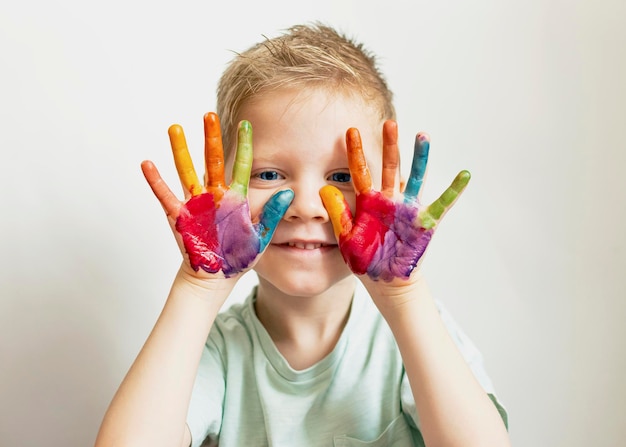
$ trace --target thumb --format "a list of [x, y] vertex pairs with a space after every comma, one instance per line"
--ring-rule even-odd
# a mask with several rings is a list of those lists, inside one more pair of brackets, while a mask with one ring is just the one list
[[282, 190], [271, 196], [264, 206], [257, 229], [259, 233], [260, 241], [260, 252], [263, 252], [271, 239], [278, 224], [283, 217], [292, 202], [294, 195], [293, 190]]
[[353, 217], [349, 206], [340, 190], [332, 185], [327, 185], [322, 187], [319, 193], [323, 203], [329, 215], [337, 241], [340, 235], [350, 233], [352, 229], [352, 221]]

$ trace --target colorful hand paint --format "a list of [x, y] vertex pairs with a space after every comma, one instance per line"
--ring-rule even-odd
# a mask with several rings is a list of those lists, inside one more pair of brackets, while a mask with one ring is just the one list
[[275, 229], [293, 199], [293, 192], [289, 190], [281, 191], [273, 195], [264, 207], [258, 223], [252, 223], [247, 200], [247, 192], [252, 162], [252, 128], [249, 122], [243, 120], [238, 131], [238, 145], [233, 171], [233, 180], [229, 188], [224, 186], [224, 174], [223, 153], [218, 119], [216, 114], [206, 114], [205, 119], [205, 158], [207, 170], [205, 193], [200, 186], [189, 155], [182, 128], [177, 125], [170, 127], [169, 133], [175, 161], [181, 182], [191, 197], [181, 208], [176, 220], [175, 227], [180, 234], [192, 268], [196, 271], [201, 269], [209, 273], [223, 272], [227, 278], [247, 269], [268, 244]]
[[[470, 177], [469, 172], [463, 171], [457, 176], [450, 187], [434, 202], [423, 210], [419, 209], [418, 198], [427, 165], [429, 145], [428, 137], [424, 134], [417, 135], [411, 172], [404, 194], [404, 201], [396, 202], [371, 188], [371, 177], [366, 165], [358, 132], [354, 129], [350, 129], [347, 134], [348, 160], [357, 195], [354, 217], [341, 192], [336, 188], [330, 185], [323, 187], [320, 194], [327, 210], [344, 259], [353, 272], [360, 275], [366, 274], [374, 280], [390, 281], [395, 278], [408, 278], [419, 262], [431, 239], [437, 224], [469, 182]], [[385, 178], [382, 184], [391, 184], [393, 179]], [[384, 148], [392, 145], [383, 144]]]

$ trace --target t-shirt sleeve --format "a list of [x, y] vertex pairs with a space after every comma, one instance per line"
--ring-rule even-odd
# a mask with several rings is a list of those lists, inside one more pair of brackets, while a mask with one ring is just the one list
[[211, 441], [215, 442], [220, 432], [221, 426], [225, 388], [225, 377], [224, 362], [222, 357], [223, 347], [221, 334], [214, 326], [208, 338], [204, 348], [195, 380], [187, 416], [187, 424], [191, 433], [192, 447], [199, 447], [209, 437], [208, 445], [215, 445]]
[[[439, 302], [436, 303], [443, 322], [452, 338], [477, 380], [493, 402], [501, 416], [506, 426], [508, 427], [508, 417], [506, 411], [499, 401], [496, 396], [494, 387], [484, 367], [482, 354], [470, 339], [463, 331], [443, 305]], [[407, 376], [404, 374], [402, 379], [401, 388], [401, 403], [404, 413], [409, 415], [418, 429], [419, 427], [419, 421], [413, 396]]]

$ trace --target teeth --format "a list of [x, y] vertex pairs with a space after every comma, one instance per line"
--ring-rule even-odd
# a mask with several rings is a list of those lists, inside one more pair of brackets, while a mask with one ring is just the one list
[[323, 244], [319, 243], [302, 243], [298, 242], [294, 243], [295, 242], [289, 242], [288, 245], [289, 247], [293, 247], [301, 249], [310, 250], [317, 249], [323, 246]]

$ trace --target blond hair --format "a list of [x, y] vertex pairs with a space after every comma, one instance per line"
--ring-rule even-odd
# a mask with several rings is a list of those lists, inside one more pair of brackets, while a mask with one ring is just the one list
[[260, 42], [234, 58], [224, 72], [218, 84], [217, 97], [217, 112], [220, 117], [225, 153], [229, 154], [234, 149], [238, 116], [241, 109], [250, 100], [269, 91], [289, 88], [322, 87], [338, 93], [350, 93], [359, 95], [379, 113], [381, 120], [395, 119], [395, 111], [392, 101], [392, 95], [381, 72], [378, 68], [376, 58], [360, 44], [339, 33], [331, 27], [320, 24], [293, 26], [280, 36]]

